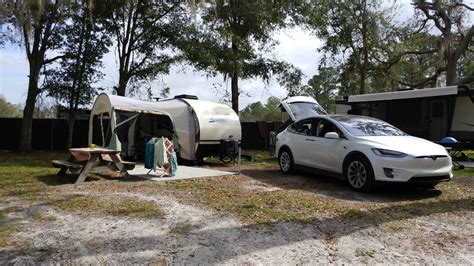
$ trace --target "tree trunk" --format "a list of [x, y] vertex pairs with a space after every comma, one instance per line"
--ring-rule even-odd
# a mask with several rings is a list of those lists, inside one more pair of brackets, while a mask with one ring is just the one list
[[72, 146], [73, 135], [74, 131], [75, 117], [75, 110], [70, 110], [69, 114], [68, 123], [67, 141], [67, 149], [71, 148]]
[[457, 77], [456, 60], [455, 56], [452, 54], [451, 54], [447, 56], [446, 75], [446, 84], [447, 86], [456, 85], [457, 81]]
[[[238, 63], [234, 61], [234, 66], [233, 73], [231, 79], [231, 92], [232, 108], [238, 115], [239, 111], [239, 90], [238, 86], [239, 70]], [[238, 53], [238, 48], [236, 40], [232, 39], [231, 46], [234, 55]]]
[[128, 82], [129, 81], [127, 77], [125, 77], [125, 74], [120, 74], [119, 83], [119, 85], [117, 89], [116, 88], [117, 95], [121, 96], [125, 96], [126, 89]]
[[238, 114], [239, 112], [239, 96], [238, 79], [238, 75], [234, 73], [232, 76], [231, 81], [231, 91], [232, 109]]
[[363, 48], [362, 46], [363, 57], [363, 61], [360, 66], [360, 83], [359, 94], [365, 94], [366, 92], [366, 80], [368, 65], [368, 56], [367, 29], [367, 23], [366, 19], [367, 15], [367, 5], [366, 0], [362, 1], [363, 7], [362, 28], [362, 40]]
[[365, 65], [364, 63], [361, 67], [360, 72], [360, 81], [359, 94], [365, 94], [366, 92], [365, 84], [366, 76], [366, 72]]
[[38, 90], [38, 83], [40, 68], [36, 66], [35, 62], [30, 62], [30, 71], [28, 87], [27, 98], [25, 106], [23, 112], [23, 117], [21, 127], [19, 147], [19, 152], [30, 152], [32, 149], [31, 141], [32, 133], [32, 124]]

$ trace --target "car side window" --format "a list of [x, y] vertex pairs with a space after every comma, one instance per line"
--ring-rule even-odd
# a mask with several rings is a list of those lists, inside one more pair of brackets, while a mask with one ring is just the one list
[[326, 133], [333, 132], [339, 133], [337, 134], [342, 137], [343, 135], [341, 131], [331, 122], [327, 120], [323, 119], [321, 119], [317, 127], [317, 131], [316, 136], [320, 137], [324, 137]]
[[291, 126], [291, 130], [296, 133], [306, 135], [310, 135], [312, 123], [312, 121], [311, 119], [308, 119], [295, 123]]

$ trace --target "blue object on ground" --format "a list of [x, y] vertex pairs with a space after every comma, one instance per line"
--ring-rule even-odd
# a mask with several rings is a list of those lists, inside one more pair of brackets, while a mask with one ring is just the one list
[[440, 143], [447, 144], [458, 143], [458, 141], [453, 137], [444, 137], [440, 142]]

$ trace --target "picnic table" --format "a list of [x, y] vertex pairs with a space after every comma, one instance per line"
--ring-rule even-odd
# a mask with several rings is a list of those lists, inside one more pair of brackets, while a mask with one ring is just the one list
[[[135, 164], [122, 161], [119, 155], [120, 151], [101, 147], [97, 147], [93, 148], [73, 148], [69, 149], [70, 155], [67, 161], [55, 160], [52, 161], [53, 166], [60, 169], [57, 175], [64, 175], [68, 170], [74, 174], [80, 173], [75, 183], [76, 184], [82, 183], [90, 172], [100, 168], [101, 169], [105, 167], [109, 170], [118, 170], [125, 178], [129, 175], [126, 169]], [[125, 167], [125, 164], [129, 166]]]

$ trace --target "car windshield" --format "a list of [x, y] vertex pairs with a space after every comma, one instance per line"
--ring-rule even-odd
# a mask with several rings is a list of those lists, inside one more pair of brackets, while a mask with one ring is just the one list
[[327, 113], [321, 106], [315, 103], [305, 102], [295, 102], [293, 103], [289, 103], [289, 106], [292, 112], [297, 120], [303, 118], [310, 117], [316, 115], [326, 115]]
[[373, 118], [369, 117], [349, 116], [333, 116], [332, 118], [338, 122], [347, 130], [353, 135], [358, 136], [406, 136], [407, 134], [399, 129], [383, 121]]

